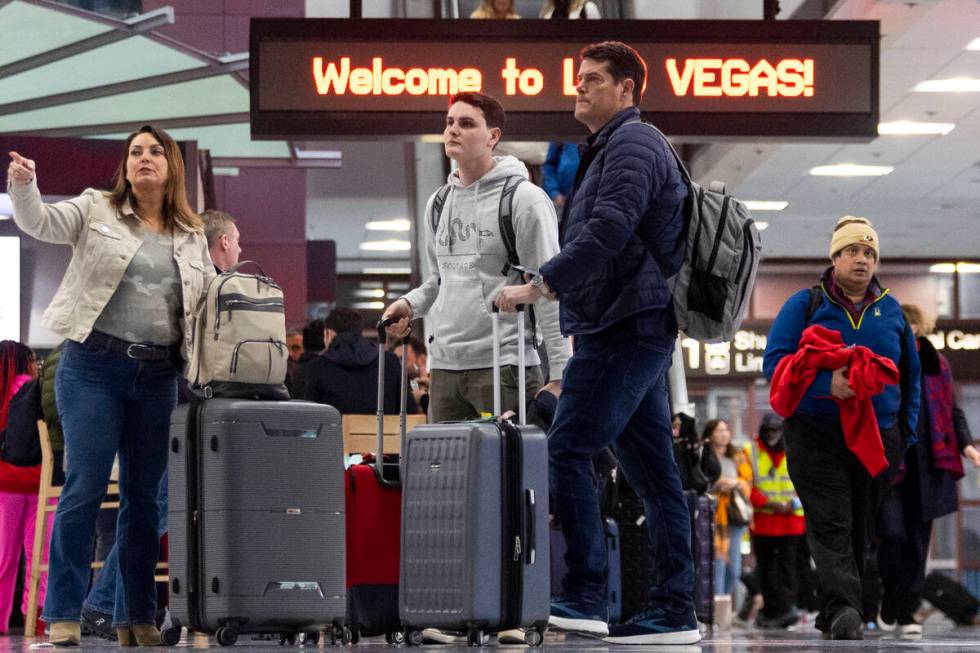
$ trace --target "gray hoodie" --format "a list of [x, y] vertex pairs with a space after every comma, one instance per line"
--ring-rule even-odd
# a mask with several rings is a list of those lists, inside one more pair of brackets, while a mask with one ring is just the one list
[[[449, 175], [450, 191], [446, 199], [436, 234], [432, 231], [432, 207], [435, 193], [429, 198], [424, 215], [425, 253], [431, 273], [421, 286], [409, 292], [405, 298], [411, 306], [415, 317], [427, 317], [428, 355], [432, 369], [457, 370], [488, 368], [493, 364], [491, 311], [494, 298], [503, 286], [523, 283], [515, 271], [505, 277], [501, 272], [507, 260], [506, 249], [499, 233], [499, 213], [501, 190], [507, 177], [517, 175], [528, 178], [528, 171], [522, 162], [512, 156], [494, 157], [495, 165], [481, 179], [464, 187], [456, 171]], [[551, 201], [543, 190], [527, 181], [518, 186], [513, 203], [513, 220], [518, 257], [523, 266], [534, 270], [559, 252], [557, 216]], [[543, 338], [549, 359], [551, 379], [560, 379], [569, 355], [569, 348], [559, 329], [558, 303], [541, 297], [535, 304], [537, 331]], [[517, 315], [501, 313], [502, 365], [517, 365]], [[526, 364], [533, 365], [541, 363], [531, 340], [530, 320], [527, 320]]]

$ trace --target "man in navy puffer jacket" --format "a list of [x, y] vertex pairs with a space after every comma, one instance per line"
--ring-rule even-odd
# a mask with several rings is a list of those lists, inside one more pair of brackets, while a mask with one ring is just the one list
[[[528, 284], [503, 289], [496, 300], [503, 311], [544, 296], [559, 297], [562, 333], [575, 336], [576, 351], [565, 370], [559, 404], [549, 436], [551, 489], [568, 548], [562, 595], [552, 599], [551, 627], [602, 636], [610, 643], [649, 644], [691, 644], [700, 640], [693, 604], [693, 575], [689, 515], [672, 449], [672, 433], [666, 379], [677, 331], [667, 279], [679, 269], [684, 254], [684, 202], [688, 190], [665, 143], [655, 130], [640, 122], [639, 105], [647, 68], [639, 54], [624, 43], [606, 42], [582, 50], [574, 116], [591, 130], [562, 228], [561, 252], [546, 263]], [[646, 522], [656, 555], [649, 607], [624, 624], [607, 627], [605, 543], [591, 465], [592, 456], [611, 444], [629, 483], [644, 500]]]

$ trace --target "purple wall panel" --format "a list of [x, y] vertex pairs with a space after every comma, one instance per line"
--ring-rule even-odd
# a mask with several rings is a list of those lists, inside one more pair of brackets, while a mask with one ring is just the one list
[[217, 207], [235, 217], [241, 235], [242, 259], [255, 260], [283, 287], [286, 299], [287, 323], [291, 326], [300, 326], [304, 323], [307, 292], [305, 215], [306, 209], [306, 171], [301, 169], [277, 168], [240, 168], [239, 177], [219, 176], [215, 178], [215, 191]]
[[270, 2], [266, 0], [224, 0], [224, 11], [226, 15], [266, 16], [271, 17], [303, 17], [305, 12], [305, 4], [303, 0], [280, 0], [276, 2]]

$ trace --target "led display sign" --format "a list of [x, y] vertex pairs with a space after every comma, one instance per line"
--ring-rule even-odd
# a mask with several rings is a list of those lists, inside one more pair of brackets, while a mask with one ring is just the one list
[[750, 137], [874, 139], [878, 120], [878, 23], [873, 21], [540, 21], [251, 19], [251, 131], [256, 138], [315, 136], [338, 138], [369, 135], [411, 135], [440, 132], [449, 94], [477, 90], [498, 97], [508, 112], [507, 136], [543, 138], [581, 135], [585, 129], [573, 119], [579, 51], [588, 43], [617, 38], [635, 47], [649, 64], [647, 85], [641, 106], [644, 116], [671, 134], [698, 137]]

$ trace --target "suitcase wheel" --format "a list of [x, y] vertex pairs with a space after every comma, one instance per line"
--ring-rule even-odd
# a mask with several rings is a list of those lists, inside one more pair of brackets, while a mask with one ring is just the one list
[[394, 645], [400, 645], [405, 643], [405, 636], [403, 632], [399, 631], [392, 632], [386, 633], [385, 638], [386, 643]]
[[236, 643], [238, 636], [238, 631], [233, 627], [221, 627], [216, 632], [216, 640], [219, 645], [224, 646], [232, 646]]
[[410, 629], [405, 631], [404, 637], [404, 641], [410, 646], [421, 646], [423, 641], [422, 632], [416, 629]]
[[296, 636], [296, 640], [302, 645], [308, 645], [315, 646], [319, 643], [320, 637], [320, 631], [309, 631], [300, 633]]
[[335, 625], [330, 631], [330, 644], [337, 644], [339, 642], [344, 645], [355, 643], [359, 640], [359, 632], [355, 640], [355, 633], [347, 626], [339, 626]]
[[182, 632], [182, 626], [178, 620], [173, 619], [170, 627], [164, 629], [161, 633], [161, 641], [164, 646], [175, 646], [179, 643]]
[[483, 631], [475, 627], [471, 627], [468, 631], [467, 638], [467, 645], [473, 647], [479, 647], [483, 645]]
[[525, 631], [525, 637], [524, 635], [525, 643], [530, 647], [538, 647], [542, 645], [544, 637], [543, 629], [538, 629], [530, 628]]

